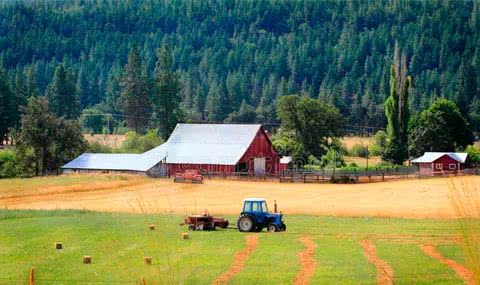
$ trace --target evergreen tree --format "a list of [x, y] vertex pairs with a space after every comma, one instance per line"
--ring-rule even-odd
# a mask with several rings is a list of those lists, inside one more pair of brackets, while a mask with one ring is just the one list
[[150, 90], [150, 86], [145, 68], [143, 65], [138, 48], [135, 44], [131, 50], [128, 57], [128, 63], [125, 65], [120, 86], [121, 86], [120, 103], [128, 126], [137, 132], [142, 132], [146, 129], [151, 112]]
[[60, 64], [55, 70], [54, 76], [50, 84], [47, 89], [46, 93], [46, 97], [48, 98], [51, 109], [56, 116], [65, 117], [66, 119], [70, 119], [77, 118], [80, 113], [80, 109], [78, 100], [76, 94], [77, 94], [72, 74], [66, 70], [63, 64]]
[[155, 76], [152, 101], [153, 103], [153, 110], [154, 122], [158, 123], [161, 137], [166, 140], [173, 131], [177, 123], [182, 119], [183, 115], [180, 108], [181, 97], [180, 96], [180, 86], [176, 74], [171, 71], [170, 56], [167, 46], [163, 46], [161, 49], [157, 50], [157, 62], [155, 68]]
[[20, 70], [18, 68], [15, 76], [14, 93], [13, 99], [14, 99], [12, 112], [13, 116], [12, 118], [13, 122], [13, 127], [18, 127], [20, 123], [20, 108], [26, 105], [27, 101], [27, 97], [29, 96], [25, 78], [23, 72]]
[[238, 111], [235, 111], [230, 114], [229, 115], [225, 121], [227, 122], [236, 123], [251, 123], [255, 122], [256, 118], [256, 114], [255, 110], [251, 105], [247, 104], [246, 100], [243, 100], [240, 107]]
[[222, 110], [223, 108], [221, 102], [221, 89], [218, 83], [215, 81], [210, 87], [206, 98], [205, 105], [205, 117], [208, 121], [215, 122], [221, 122], [223, 119], [223, 114]]
[[87, 78], [86, 73], [84, 66], [81, 66], [80, 70], [78, 74], [76, 85], [76, 93], [80, 103], [81, 109], [83, 109], [91, 105], [91, 96], [90, 86]]
[[13, 127], [15, 119], [15, 99], [6, 75], [5, 71], [0, 67], [0, 103], [1, 101], [0, 108], [0, 145], [3, 145], [4, 140], [8, 139], [7, 135], [11, 127]]
[[26, 82], [27, 94], [27, 98], [32, 97], [38, 97], [40, 94], [37, 86], [35, 70], [33, 67], [30, 67], [26, 69]]
[[480, 131], [480, 96], [475, 96], [477, 97], [474, 97], [470, 105], [469, 116], [473, 129], [478, 132]]
[[119, 100], [121, 92], [120, 80], [121, 74], [121, 68], [116, 64], [110, 71], [108, 77], [106, 88], [106, 92], [105, 99], [103, 103], [105, 110], [109, 113], [119, 114], [120, 112], [119, 104]]

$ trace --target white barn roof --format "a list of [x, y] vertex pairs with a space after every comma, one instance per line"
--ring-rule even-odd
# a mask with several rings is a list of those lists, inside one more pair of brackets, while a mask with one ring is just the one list
[[120, 170], [146, 171], [148, 170], [163, 160], [167, 163], [174, 164], [204, 164], [227, 165], [236, 165], [253, 141], [257, 133], [262, 125], [257, 124], [178, 124], [177, 125], [167, 142], [153, 149], [141, 154], [97, 154], [85, 153], [61, 168], [68, 169]]
[[441, 157], [445, 155], [447, 155], [453, 159], [460, 163], [465, 163], [468, 156], [468, 154], [466, 153], [452, 152], [425, 152], [423, 156], [417, 158], [412, 160], [411, 162], [414, 163], [429, 163], [433, 162]]

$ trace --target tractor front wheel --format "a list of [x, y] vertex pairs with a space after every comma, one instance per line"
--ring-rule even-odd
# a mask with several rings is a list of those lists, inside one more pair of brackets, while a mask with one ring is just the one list
[[247, 215], [244, 215], [239, 218], [237, 222], [237, 226], [240, 232], [252, 232], [255, 228], [255, 226], [254, 221], [252, 217]]
[[270, 232], [276, 232], [277, 230], [277, 228], [275, 224], [269, 224], [267, 228], [267, 231]]

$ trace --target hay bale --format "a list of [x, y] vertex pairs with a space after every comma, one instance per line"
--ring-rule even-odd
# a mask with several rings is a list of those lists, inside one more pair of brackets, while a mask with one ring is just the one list
[[189, 234], [187, 233], [182, 233], [181, 237], [182, 235], [182, 239], [189, 239]]
[[62, 243], [58, 242], [55, 242], [55, 249], [59, 250], [63, 248], [63, 247]]
[[83, 264], [91, 264], [92, 262], [92, 257], [90, 256], [84, 256], [83, 259]]
[[151, 230], [155, 230], [156, 226], [154, 224], [150, 224], [152, 225], [149, 225], [149, 229]]
[[148, 265], [151, 265], [152, 263], [152, 257], [144, 257], [144, 263]]

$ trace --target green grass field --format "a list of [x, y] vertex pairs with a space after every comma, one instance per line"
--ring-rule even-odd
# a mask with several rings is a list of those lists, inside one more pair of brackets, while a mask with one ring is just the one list
[[[236, 252], [245, 247], [245, 234], [234, 230], [220, 230], [213, 232], [192, 232], [188, 240], [181, 239], [181, 233], [187, 230], [179, 225], [183, 217], [168, 214], [152, 215], [112, 214], [77, 211], [16, 211], [0, 210], [0, 284], [26, 284], [29, 268], [35, 267], [37, 284], [135, 284], [144, 275], [148, 284], [210, 284], [216, 277], [230, 268]], [[458, 234], [455, 220], [420, 220], [369, 218], [345, 218], [302, 216], [286, 216], [285, 220], [288, 227], [287, 232], [274, 234], [260, 233], [259, 244], [246, 261], [244, 269], [230, 280], [230, 284], [291, 284], [300, 269], [298, 253], [304, 248], [298, 238], [304, 235], [311, 236], [318, 246], [315, 251], [316, 268], [310, 284], [376, 284], [376, 271], [374, 266], [368, 262], [359, 243], [363, 239], [372, 239], [376, 246], [378, 256], [388, 262], [394, 271], [396, 284], [463, 284], [462, 280], [448, 267], [423, 254], [417, 245], [432, 241], [444, 255], [461, 263], [464, 261], [460, 247], [450, 241]], [[82, 265], [83, 255], [92, 255], [93, 265]], [[143, 263], [143, 256], [152, 256], [154, 264], [150, 266]], [[55, 241], [63, 242], [64, 250], [54, 250]], [[148, 229], [148, 224], [156, 224], [158, 228], [154, 232]], [[232, 215], [229, 220], [236, 220]]]

